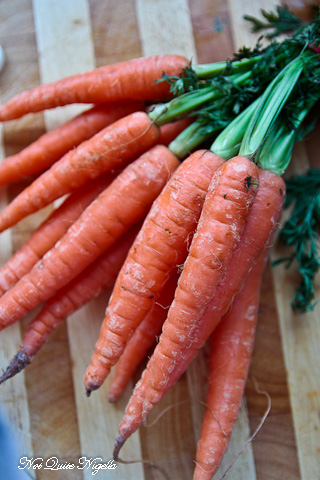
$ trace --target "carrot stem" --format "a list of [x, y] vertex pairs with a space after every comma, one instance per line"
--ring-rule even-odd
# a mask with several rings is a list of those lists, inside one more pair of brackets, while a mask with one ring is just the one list
[[[149, 117], [159, 126], [173, 121], [181, 116], [185, 115], [191, 111], [208, 102], [224, 96], [226, 92], [224, 88], [219, 88], [213, 83], [211, 86], [197, 89], [198, 90], [191, 91], [181, 95], [164, 104], [157, 105], [153, 110], [149, 112]], [[236, 74], [229, 77], [230, 79], [235, 85], [240, 86], [244, 84], [249, 78], [252, 72], [246, 72], [244, 73]]]
[[259, 54], [255, 57], [249, 58], [236, 61], [226, 61], [218, 62], [207, 64], [194, 65], [192, 68], [200, 79], [205, 79], [215, 77], [219, 75], [225, 75], [249, 71], [251, 68], [261, 57]]
[[268, 86], [260, 98], [258, 105], [253, 115], [246, 131], [238, 154], [250, 158], [254, 156], [265, 140], [296, 84], [304, 68], [303, 56], [298, 56], [285, 67], [281, 71]]

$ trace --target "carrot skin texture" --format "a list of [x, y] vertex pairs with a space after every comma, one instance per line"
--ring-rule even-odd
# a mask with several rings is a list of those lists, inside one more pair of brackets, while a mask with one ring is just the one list
[[138, 235], [118, 276], [107, 308], [106, 313], [90, 364], [86, 370], [84, 378], [85, 387], [88, 393], [99, 388], [109, 373], [111, 368], [118, 360], [131, 336], [156, 302], [162, 290], [177, 266], [182, 264], [187, 256], [188, 244], [196, 227], [211, 177], [215, 171], [224, 161], [210, 151], [200, 150], [192, 155], [181, 164], [152, 207]]
[[139, 365], [145, 358], [149, 350], [155, 343], [167, 314], [167, 310], [172, 302], [178, 278], [178, 274], [172, 276], [166, 285], [160, 297], [159, 302], [154, 304], [153, 308], [144, 319], [136, 330], [126, 346], [124, 351], [115, 367], [114, 375], [108, 390], [108, 401], [111, 403], [116, 403], [122, 395], [126, 387]]
[[73, 103], [91, 103], [95, 104], [128, 100], [159, 100], [170, 95], [168, 82], [158, 82], [164, 72], [170, 75], [179, 75], [189, 63], [184, 57], [176, 55], [159, 55], [151, 57], [144, 57], [101, 67], [89, 72], [64, 78], [56, 82], [46, 84], [18, 94], [0, 107], [0, 121], [6, 121], [18, 118], [26, 114]]
[[0, 378], [0, 384], [12, 377], [32, 362], [36, 354], [46, 341], [51, 332], [66, 318], [95, 298], [104, 290], [112, 286], [119, 270], [136, 235], [141, 224], [135, 226], [107, 251], [100, 256], [88, 267], [55, 295], [48, 300], [35, 318], [31, 321], [26, 330], [22, 339], [19, 350], [9, 365]]
[[136, 110], [137, 111], [145, 109], [142, 102], [128, 102], [126, 103], [115, 103], [107, 106], [103, 105], [96, 106], [86, 111], [62, 125], [53, 130], [47, 132], [30, 145], [17, 154], [6, 158], [0, 165], [0, 185], [4, 185], [21, 179], [28, 176], [34, 176], [42, 173], [62, 157], [70, 150], [76, 147], [96, 134], [101, 130], [112, 123]]
[[261, 253], [247, 277], [241, 290], [236, 296], [229, 311], [223, 318], [211, 336], [210, 345], [208, 387], [206, 402], [206, 409], [202, 423], [200, 438], [197, 445], [196, 465], [193, 480], [211, 480], [219, 468], [223, 457], [228, 447], [230, 438], [237, 419], [248, 374], [254, 343], [259, 308], [261, 283], [266, 261], [267, 249]]
[[82, 213], [89, 204], [112, 182], [117, 174], [110, 172], [92, 181], [87, 185], [85, 190], [80, 188], [76, 190], [56, 209], [48, 217], [31, 235], [25, 243], [8, 261], [0, 270], [0, 296], [4, 294], [9, 289], [38, 262], [47, 251], [54, 246], [57, 241], [64, 235], [70, 226]]
[[41, 209], [57, 199], [106, 172], [121, 168], [156, 144], [160, 134], [159, 128], [151, 122], [146, 112], [135, 112], [120, 119], [104, 129], [91, 138], [69, 152], [39, 177], [13, 200], [0, 214], [0, 232], [14, 225], [24, 217]]
[[163, 367], [166, 371], [165, 383], [159, 391], [155, 391], [153, 401], [149, 398], [148, 410], [145, 401], [149, 381], [148, 376], [152, 366], [150, 360], [143, 375], [143, 379], [137, 385], [127, 406], [124, 417], [119, 427], [119, 431], [115, 444], [114, 454], [116, 458], [124, 442], [143, 422], [148, 413], [175, 384], [210, 336], [222, 318], [227, 312], [236, 294], [241, 290], [244, 281], [257, 258], [266, 246], [270, 243], [277, 226], [282, 209], [285, 195], [285, 183], [281, 177], [266, 170], [259, 170], [259, 189], [245, 226], [241, 239], [225, 274], [217, 287], [214, 297], [207, 307], [194, 332], [193, 337], [183, 355], [169, 373], [165, 357], [162, 358]]
[[76, 222], [72, 224], [64, 236], [33, 268], [30, 272], [23, 277], [7, 292], [0, 298], [0, 328], [3, 328], [23, 317], [26, 313], [54, 295], [61, 288], [68, 283], [105, 251], [109, 248], [127, 231], [136, 223], [145, 217], [152, 203], [179, 164], [175, 156], [165, 146], [157, 146], [145, 153], [120, 173], [107, 189], [102, 192], [86, 209]]
[[[214, 296], [215, 290], [228, 266], [240, 240], [245, 224], [258, 190], [258, 185], [252, 184], [248, 189], [245, 183], [245, 179], [250, 178], [254, 183], [258, 183], [258, 169], [254, 163], [243, 157], [237, 157], [224, 163], [213, 177], [204, 204], [200, 219], [175, 293], [175, 297], [165, 321], [159, 343], [152, 357], [150, 370], [149, 387], [146, 397], [147, 404], [149, 390], [151, 398], [165, 385], [167, 376], [166, 371], [170, 372], [185, 354], [186, 346], [192, 343], [194, 332], [208, 304]], [[166, 358], [164, 363], [161, 358]]]

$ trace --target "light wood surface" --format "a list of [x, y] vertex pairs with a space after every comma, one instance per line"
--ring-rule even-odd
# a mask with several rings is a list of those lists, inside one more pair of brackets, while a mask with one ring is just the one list
[[[248, 32], [242, 18], [243, 13], [258, 14], [259, 8], [271, 9], [275, 2], [247, 0], [225, 2], [221, 0], [69, 0], [1, 0], [0, 5], [0, 41], [6, 49], [8, 62], [0, 78], [1, 100], [5, 101], [19, 91], [75, 73], [89, 70], [96, 66], [154, 53], [181, 53], [200, 63], [223, 60], [244, 44], [253, 45], [257, 38]], [[260, 422], [267, 406], [265, 397], [257, 392], [252, 377], [256, 379], [260, 389], [269, 392], [272, 404], [271, 411], [258, 435], [236, 462], [226, 478], [233, 480], [320, 480], [320, 416], [319, 345], [320, 335], [319, 306], [309, 315], [294, 315], [289, 305], [296, 280], [295, 273], [279, 267], [271, 269], [269, 264], [264, 277], [259, 323], [254, 354], [244, 402], [230, 448], [217, 478], [219, 478]], [[0, 388], [1, 403], [17, 433], [21, 455], [48, 458], [55, 456], [62, 462], [78, 463], [80, 457], [94, 458], [101, 457], [105, 463], [111, 458], [113, 442], [131, 387], [117, 406], [109, 405], [106, 399], [108, 382], [88, 399], [85, 395], [82, 382], [83, 372], [90, 358], [110, 291], [75, 314], [55, 331], [29, 367]], [[153, 426], [141, 428], [126, 444], [122, 456], [126, 459], [145, 459], [164, 469], [171, 480], [191, 480], [206, 388], [206, 354], [204, 350], [151, 416], [150, 423], [164, 408], [171, 407]], [[85, 107], [73, 106], [25, 117], [2, 125], [0, 132], [2, 158], [20, 150], [48, 129], [60, 124]], [[50, 207], [24, 220], [0, 237], [0, 256], [2, 264], [23, 242], [34, 228], [50, 212]], [[113, 470], [102, 470], [94, 477], [98, 479], [158, 480], [165, 478], [161, 471], [147, 463], [120, 464]], [[4, 368], [17, 350], [21, 335], [32, 315], [0, 333], [0, 367]], [[313, 134], [304, 145], [297, 147], [292, 171], [303, 171], [310, 165], [319, 166], [319, 135]], [[41, 469], [29, 472], [33, 479], [93, 479], [92, 470], [84, 470], [54, 471]], [[26, 185], [27, 181], [0, 190], [1, 207]], [[277, 243], [272, 250], [273, 259], [281, 255], [281, 248]]]

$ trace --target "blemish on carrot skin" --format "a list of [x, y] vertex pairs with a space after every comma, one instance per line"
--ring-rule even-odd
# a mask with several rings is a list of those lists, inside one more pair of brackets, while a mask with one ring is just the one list
[[280, 187], [280, 195], [282, 196], [283, 195], [283, 191]]
[[227, 198], [227, 194], [224, 194], [223, 198], [226, 199]]
[[149, 298], [149, 299], [153, 299], [154, 297], [154, 295], [150, 295]]
[[124, 290], [127, 290], [125, 286], [123, 285], [119, 286]]
[[244, 184], [247, 191], [249, 191], [250, 187], [252, 183], [252, 176], [247, 176], [244, 181]]

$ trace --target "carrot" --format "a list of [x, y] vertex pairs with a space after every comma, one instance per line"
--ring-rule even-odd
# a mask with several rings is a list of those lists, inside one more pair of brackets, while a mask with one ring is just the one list
[[42, 224], [35, 230], [24, 244], [7, 262], [0, 270], [0, 296], [8, 290], [39, 261], [42, 257], [64, 234], [70, 226], [81, 214], [90, 203], [112, 182], [117, 174], [110, 172], [92, 181], [87, 185], [85, 190], [81, 188], [74, 191], [59, 207], [54, 210]]
[[44, 207], [60, 197], [81, 186], [91, 179], [95, 178], [103, 173], [123, 166], [154, 145], [158, 139], [161, 132], [151, 121], [145, 112], [135, 112], [122, 118], [104, 129], [88, 140], [69, 152], [44, 173], [14, 199], [0, 214], [0, 232], [10, 227], [26, 216]]
[[95, 104], [128, 100], [157, 100], [169, 96], [170, 85], [166, 82], [156, 82], [164, 72], [168, 75], [179, 75], [189, 63], [184, 57], [176, 55], [160, 55], [156, 56], [138, 58], [101, 67], [89, 72], [64, 78], [53, 83], [49, 83], [18, 94], [0, 107], [0, 121], [5, 121], [15, 119], [32, 112], [36, 112], [73, 103], [91, 103]]
[[44, 306], [35, 318], [30, 322], [21, 342], [19, 350], [5, 371], [0, 378], [0, 384], [12, 377], [30, 364], [39, 350], [46, 341], [51, 332], [67, 317], [96, 297], [104, 290], [112, 286], [131, 245], [141, 225], [139, 224], [135, 226], [115, 244], [98, 258], [72, 281], [46, 302]]
[[113, 378], [109, 386], [108, 395], [108, 401], [114, 403], [120, 398], [133, 375], [139, 365], [144, 359], [149, 349], [155, 344], [157, 336], [160, 334], [163, 323], [167, 315], [167, 310], [172, 302], [178, 278], [177, 274], [170, 278], [160, 296], [159, 302], [155, 303], [152, 309], [136, 330], [128, 343], [116, 366]]
[[191, 119], [189, 118], [184, 118], [182, 119], [171, 123], [165, 124], [160, 127], [160, 137], [158, 141], [158, 144], [162, 144], [168, 147], [170, 143], [184, 130], [191, 124]]
[[103, 105], [94, 107], [88, 110], [53, 130], [46, 133], [26, 148], [17, 154], [6, 158], [0, 165], [0, 185], [4, 185], [21, 179], [26, 176], [34, 176], [43, 172], [51, 166], [70, 150], [74, 148], [84, 141], [90, 138], [104, 128], [119, 119], [137, 110], [144, 110], [143, 102], [127, 102], [125, 103], [115, 103], [107, 106]]
[[0, 328], [3, 328], [23, 317], [26, 313], [54, 295], [57, 291], [68, 283], [105, 251], [109, 248], [133, 225], [143, 218], [147, 213], [151, 205], [179, 163], [175, 156], [165, 146], [157, 146], [147, 152], [121, 172], [106, 190], [101, 193], [86, 209], [77, 221], [73, 223], [59, 242], [45, 254], [43, 258], [7, 292], [0, 298]]
[[114, 457], [117, 458], [122, 445], [126, 440], [143, 422], [147, 414], [161, 399], [165, 394], [177, 381], [217, 326], [220, 320], [227, 312], [234, 297], [240, 290], [246, 277], [260, 253], [270, 241], [275, 230], [283, 205], [285, 190], [285, 184], [281, 177], [266, 170], [259, 170], [259, 189], [246, 223], [241, 239], [224, 275], [217, 287], [213, 297], [207, 306], [204, 313], [191, 332], [187, 332], [183, 322], [179, 328], [176, 324], [176, 331], [170, 330], [173, 340], [182, 335], [187, 336], [186, 340], [188, 347], [183, 349], [179, 358], [175, 359], [173, 349], [175, 345], [171, 341], [171, 355], [167, 358], [163, 354], [160, 372], [164, 376], [156, 382], [151, 383], [148, 375], [157, 374], [153, 367], [155, 353], [162, 349], [161, 340], [155, 350], [141, 379], [138, 383], [128, 404], [115, 442]]
[[206, 193], [213, 173], [224, 160], [211, 152], [202, 150], [192, 155], [182, 163], [153, 205], [139, 233], [117, 278], [101, 329], [90, 364], [86, 370], [84, 380], [87, 393], [99, 388], [109, 373], [112, 366], [117, 362], [132, 334], [148, 313], [158, 299], [165, 284], [173, 273], [177, 265], [182, 264], [187, 256], [188, 242], [197, 225]]
[[265, 268], [267, 248], [260, 255], [246, 279], [242, 289], [235, 298], [230, 309], [211, 336], [210, 345], [208, 388], [206, 400], [206, 409], [202, 423], [200, 438], [197, 445], [196, 466], [194, 474], [194, 480], [210, 480], [217, 471], [228, 447], [230, 438], [236, 422], [248, 374], [254, 343], [260, 298], [260, 291], [263, 272]]

